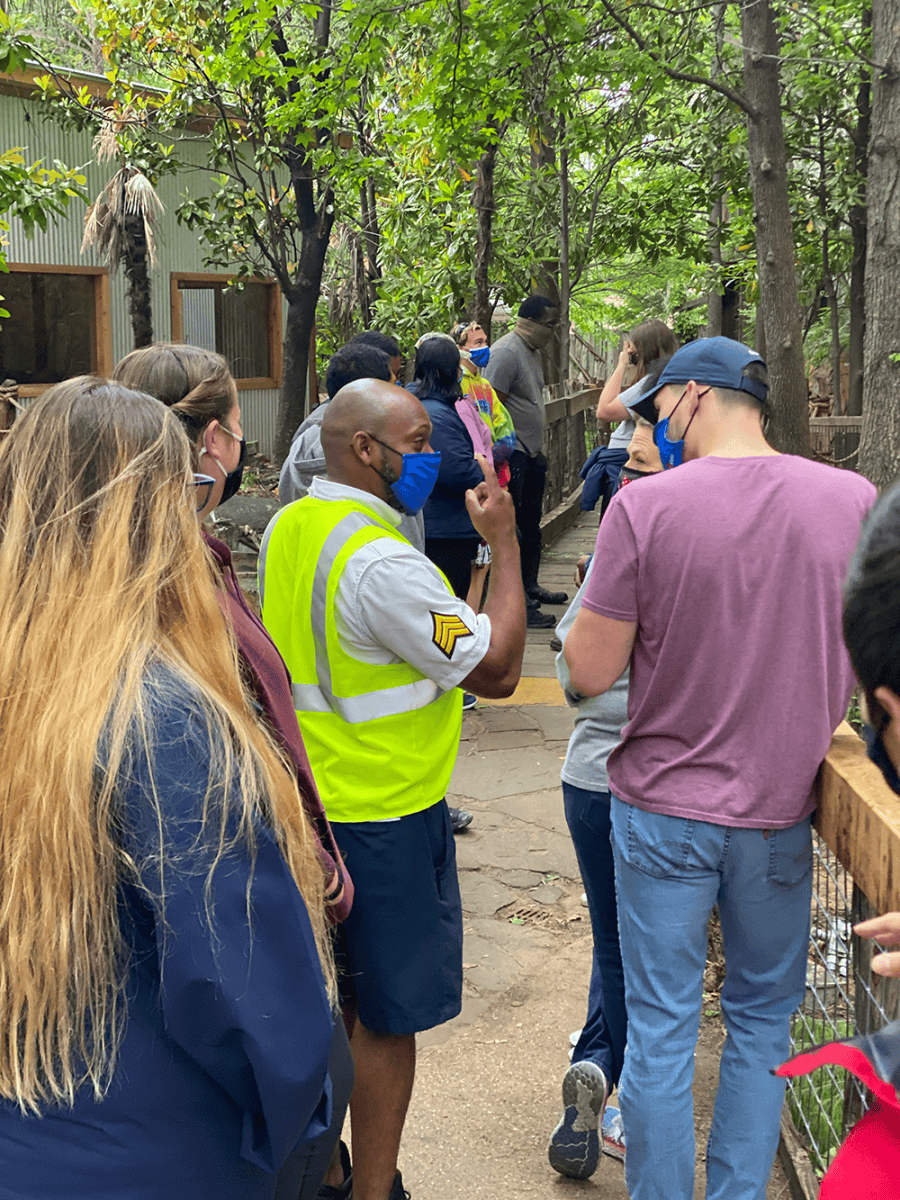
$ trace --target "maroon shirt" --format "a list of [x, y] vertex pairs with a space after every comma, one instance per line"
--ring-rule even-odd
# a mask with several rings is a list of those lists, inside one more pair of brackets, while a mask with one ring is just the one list
[[353, 897], [353, 885], [342, 860], [319, 796], [294, 710], [289, 673], [283, 660], [260, 620], [248, 604], [233, 570], [231, 552], [225, 544], [204, 531], [202, 535], [219, 568], [222, 585], [223, 610], [231, 622], [240, 653], [248, 669], [250, 683], [256, 699], [268, 718], [271, 729], [297, 771], [300, 795], [318, 841], [320, 859], [326, 874], [325, 900], [329, 917], [336, 923], [345, 919], [350, 910]]

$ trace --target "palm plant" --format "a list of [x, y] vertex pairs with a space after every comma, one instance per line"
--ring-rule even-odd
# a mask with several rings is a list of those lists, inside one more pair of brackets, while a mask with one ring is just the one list
[[[137, 167], [124, 163], [87, 211], [81, 252], [92, 248], [113, 276], [121, 264], [127, 280], [127, 294], [135, 349], [153, 342], [150, 267], [156, 265], [154, 225], [164, 209], [152, 183]], [[94, 153], [99, 163], [119, 156], [118, 133], [124, 122], [105, 123], [94, 141]]]

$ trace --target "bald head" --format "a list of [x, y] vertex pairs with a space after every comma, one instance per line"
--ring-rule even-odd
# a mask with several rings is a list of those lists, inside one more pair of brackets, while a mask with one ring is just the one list
[[379, 380], [363, 379], [351, 382], [340, 389], [329, 403], [321, 428], [321, 438], [329, 479], [368, 491], [393, 504], [394, 499], [388, 484], [398, 478], [402, 467], [402, 454], [429, 451], [430, 419], [418, 399], [399, 387]]

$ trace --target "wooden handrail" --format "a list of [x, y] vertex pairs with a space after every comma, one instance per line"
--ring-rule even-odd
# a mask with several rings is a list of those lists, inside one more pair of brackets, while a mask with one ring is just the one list
[[817, 810], [813, 821], [816, 829], [877, 912], [900, 911], [900, 799], [885, 783], [879, 770], [868, 758], [863, 742], [847, 723], [842, 723], [836, 732], [816, 782]]

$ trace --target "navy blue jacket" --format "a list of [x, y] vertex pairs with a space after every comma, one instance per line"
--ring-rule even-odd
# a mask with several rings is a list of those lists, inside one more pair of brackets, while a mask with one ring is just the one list
[[[179, 682], [170, 687], [150, 755], [136, 754], [123, 786], [119, 816], [124, 844], [138, 866], [139, 880], [120, 889], [120, 917], [129, 953], [127, 1021], [112, 1086], [99, 1104], [87, 1086], [77, 1092], [74, 1107], [47, 1106], [42, 1117], [24, 1116], [11, 1102], [0, 1101], [0, 1199], [16, 1200], [272, 1200], [277, 1173], [301, 1140], [321, 1134], [330, 1119], [331, 1088], [326, 1072], [334, 1025], [306, 909], [279, 849], [264, 828], [258, 829], [258, 850], [250, 888], [252, 926], [248, 925], [249, 856], [242, 845], [227, 853], [214, 874], [210, 897], [206, 893], [208, 859], [197, 843], [211, 762], [206, 726], [197, 700]], [[159, 836], [148, 795], [151, 765], [163, 815], [167, 855], [164, 878], [165, 903], [160, 902]], [[210, 931], [206, 903], [213, 912], [214, 932]]]
[[475, 459], [473, 442], [462, 420], [451, 405], [436, 396], [420, 395], [420, 399], [432, 422], [431, 446], [442, 454], [437, 483], [424, 509], [425, 531], [426, 538], [480, 538], [469, 519], [465, 504], [465, 492], [484, 481], [483, 472]]
[[593, 450], [580, 470], [580, 475], [584, 482], [580, 505], [581, 511], [591, 511], [601, 499], [611, 496], [616, 488], [621, 470], [628, 457], [627, 450], [600, 446]]

